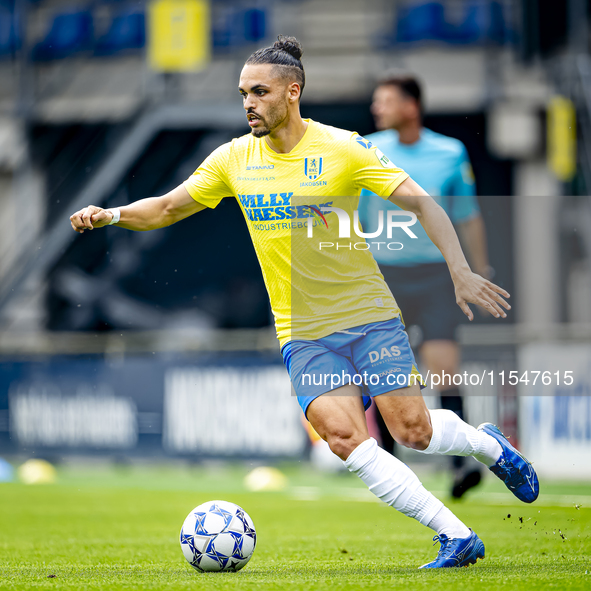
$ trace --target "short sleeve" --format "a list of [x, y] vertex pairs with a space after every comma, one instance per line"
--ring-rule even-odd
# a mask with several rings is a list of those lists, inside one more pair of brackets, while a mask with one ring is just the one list
[[352, 134], [349, 144], [349, 175], [354, 185], [358, 190], [366, 189], [384, 198], [388, 198], [394, 191], [409, 175], [393, 163], [375, 146], [369, 141], [356, 134]]
[[212, 152], [189, 178], [184, 182], [184, 186], [194, 200], [210, 208], [215, 208], [224, 197], [232, 196], [233, 192], [229, 185], [227, 174], [232, 144], [231, 142], [223, 145]]
[[453, 199], [453, 205], [449, 213], [450, 217], [454, 223], [460, 223], [465, 222], [479, 214], [480, 210], [476, 196], [475, 180], [469, 158], [466, 149], [462, 145], [462, 150], [456, 162], [450, 193]]
[[475, 180], [471, 164], [465, 147], [462, 144], [462, 150], [457, 160], [454, 172], [453, 193], [454, 195], [463, 196], [472, 196], [476, 194]]

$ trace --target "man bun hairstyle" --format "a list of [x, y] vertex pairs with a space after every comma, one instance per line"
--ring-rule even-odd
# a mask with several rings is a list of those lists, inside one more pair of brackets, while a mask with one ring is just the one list
[[414, 99], [417, 103], [421, 114], [423, 113], [423, 97], [421, 84], [417, 77], [411, 73], [398, 70], [393, 70], [388, 72], [378, 80], [377, 86], [393, 86], [399, 88], [400, 90], [406, 97]]
[[271, 64], [278, 67], [281, 71], [281, 75], [285, 78], [294, 78], [300, 87], [300, 98], [305, 85], [305, 74], [301, 59], [303, 52], [301, 44], [295, 37], [279, 35], [273, 46], [260, 49], [256, 51], [246, 60], [245, 65], [267, 64]]
[[272, 45], [273, 49], [282, 50], [286, 52], [291, 55], [294, 59], [298, 61], [301, 68], [301, 57], [303, 54], [303, 49], [300, 42], [294, 37], [278, 35], [278, 40]]

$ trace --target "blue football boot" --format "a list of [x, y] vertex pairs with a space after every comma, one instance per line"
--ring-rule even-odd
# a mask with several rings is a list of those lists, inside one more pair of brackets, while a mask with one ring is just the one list
[[502, 449], [502, 453], [497, 463], [490, 467], [489, 469], [504, 482], [508, 489], [520, 500], [527, 503], [532, 503], [537, 499], [539, 492], [539, 482], [535, 471], [530, 462], [519, 453], [509, 442], [500, 430], [494, 425], [490, 423], [483, 423], [477, 429], [484, 432], [497, 439]]
[[483, 543], [475, 533], [471, 530], [471, 535], [466, 538], [449, 538], [445, 535], [434, 536], [433, 540], [441, 544], [436, 560], [419, 567], [420, 569], [435, 568], [443, 568], [466, 567], [472, 564], [476, 563], [477, 559], [483, 559], [485, 555], [485, 548]]

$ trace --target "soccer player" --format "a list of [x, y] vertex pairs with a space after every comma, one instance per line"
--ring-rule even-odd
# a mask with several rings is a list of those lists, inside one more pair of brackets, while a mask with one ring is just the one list
[[[437, 556], [426, 568], [465, 566], [485, 556], [483, 542], [421, 484], [418, 478], [405, 464], [383, 450], [368, 434], [363, 407], [374, 399], [396, 441], [429, 454], [470, 455], [487, 464], [522, 501], [532, 502], [538, 495], [537, 478], [529, 462], [520, 456], [495, 426], [487, 423], [475, 429], [449, 410], [427, 410], [417, 383], [398, 388], [385, 380], [370, 384], [377, 371], [386, 376], [395, 369], [408, 377], [417, 372], [397, 306], [371, 254], [361, 247], [319, 249], [317, 240], [308, 238], [310, 230], [330, 245], [336, 226], [345, 233], [348, 229], [339, 222], [347, 215], [352, 219], [363, 186], [415, 214], [446, 259], [456, 288], [458, 304], [471, 320], [470, 303], [481, 305], [496, 317], [506, 317], [508, 293], [470, 270], [448, 217], [424, 190], [356, 134], [300, 118], [299, 104], [305, 81], [301, 46], [295, 38], [281, 36], [273, 46], [255, 51], [247, 60], [240, 74], [239, 88], [251, 133], [217, 148], [183, 184], [163, 196], [144, 199], [120, 208], [106, 210], [90, 205], [70, 217], [73, 229], [79, 233], [112, 224], [139, 232], [168, 226], [208, 207], [215, 207], [225, 196], [239, 199], [268, 290], [281, 348], [299, 402], [308, 420], [333, 451], [383, 501], [434, 530], [441, 545]], [[337, 387], [305, 378], [345, 375], [354, 374], [353, 381]], [[385, 352], [372, 371], [375, 350]], [[354, 384], [363, 373], [369, 381], [361, 387]], [[337, 200], [341, 207], [329, 208], [342, 194], [353, 198]], [[315, 227], [308, 222], [315, 213]]]
[[[475, 193], [475, 185], [471, 167], [465, 147], [460, 141], [431, 131], [422, 125], [422, 90], [417, 78], [409, 74], [391, 72], [380, 80], [374, 92], [371, 109], [378, 132], [366, 137], [428, 192], [446, 212], [458, 230], [474, 271], [485, 278], [490, 279], [485, 230]], [[433, 374], [452, 376], [458, 373], [460, 355], [454, 332], [463, 318], [456, 304], [453, 284], [443, 256], [418, 224], [412, 229], [419, 239], [406, 241], [402, 250], [375, 249], [375, 245], [385, 239], [385, 232], [370, 242], [372, 252], [387, 283], [395, 295], [407, 326], [416, 325], [421, 328], [422, 336], [419, 352], [423, 366]], [[477, 464], [467, 467], [462, 456], [451, 457], [454, 470], [453, 497], [460, 498], [467, 490], [480, 482], [481, 474]], [[363, 190], [359, 210], [359, 218], [364, 227], [374, 227], [379, 212], [398, 208], [393, 202], [379, 199], [363, 199]], [[463, 420], [463, 401], [458, 387], [449, 381], [439, 388], [442, 407], [454, 411]], [[378, 412], [377, 417], [384, 449], [393, 452], [394, 442]]]

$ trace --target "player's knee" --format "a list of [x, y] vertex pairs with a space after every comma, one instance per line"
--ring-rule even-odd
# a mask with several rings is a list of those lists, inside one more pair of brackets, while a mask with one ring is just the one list
[[428, 448], [432, 435], [432, 428], [428, 421], [423, 421], [421, 422], [406, 426], [404, 430], [396, 439], [398, 443], [412, 449], [423, 451]]
[[332, 452], [344, 461], [345, 461], [356, 447], [362, 443], [364, 439], [360, 434], [350, 430], [335, 430], [327, 435], [327, 441]]

